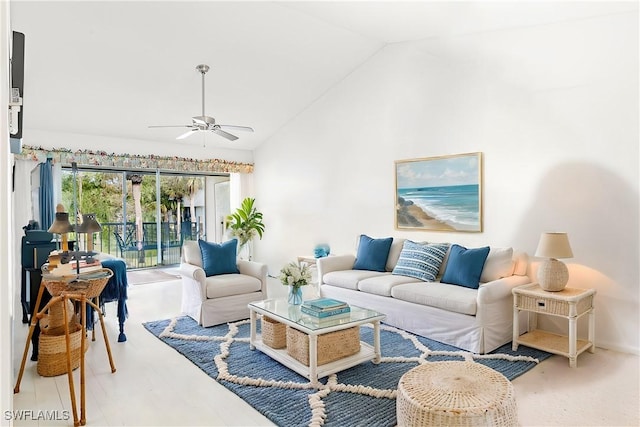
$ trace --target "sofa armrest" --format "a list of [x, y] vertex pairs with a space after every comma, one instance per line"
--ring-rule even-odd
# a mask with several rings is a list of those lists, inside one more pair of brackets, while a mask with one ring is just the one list
[[477, 301], [479, 305], [486, 304], [506, 298], [512, 298], [512, 289], [515, 287], [527, 284], [531, 282], [530, 278], [527, 276], [520, 276], [515, 275], [480, 284], [478, 291]]
[[322, 285], [324, 275], [330, 272], [334, 271], [351, 270], [355, 262], [355, 255], [349, 254], [341, 255], [324, 257], [317, 259], [318, 278], [318, 282]]
[[179, 268], [177, 272], [182, 276], [188, 277], [190, 279], [200, 282], [204, 284], [206, 278], [206, 274], [202, 268], [195, 265], [190, 264], [186, 263], [181, 263]]
[[262, 285], [262, 291], [266, 297], [267, 287], [267, 265], [253, 261], [243, 260], [238, 260], [237, 266], [241, 274], [248, 275], [256, 278], [260, 280]]
[[187, 291], [192, 296], [198, 295], [202, 302], [206, 299], [206, 274], [202, 268], [188, 263], [181, 263], [180, 267], [177, 271], [182, 278], [183, 286], [183, 291]]

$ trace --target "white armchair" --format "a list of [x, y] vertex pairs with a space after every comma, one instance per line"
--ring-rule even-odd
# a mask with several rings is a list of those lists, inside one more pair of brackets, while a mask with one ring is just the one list
[[248, 303], [267, 298], [267, 265], [252, 261], [238, 260], [237, 265], [240, 274], [223, 274], [207, 277], [202, 266], [202, 258], [198, 241], [185, 241], [179, 272], [182, 278], [182, 312], [188, 315], [205, 327], [248, 318], [249, 314]]

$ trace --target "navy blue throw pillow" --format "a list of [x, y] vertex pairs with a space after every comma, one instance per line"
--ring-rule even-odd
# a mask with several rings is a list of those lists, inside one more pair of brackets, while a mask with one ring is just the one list
[[441, 282], [444, 283], [462, 286], [475, 289], [479, 289], [479, 282], [484, 265], [490, 250], [489, 246], [473, 249], [468, 249], [454, 243], [451, 247], [449, 256]]
[[237, 251], [237, 239], [233, 239], [221, 244], [214, 243], [198, 240], [202, 258], [202, 262], [203, 268], [207, 277], [217, 275], [239, 273], [236, 263]]
[[372, 239], [371, 237], [361, 234], [356, 259], [353, 269], [358, 270], [366, 270], [383, 272], [386, 271], [386, 264], [393, 238]]

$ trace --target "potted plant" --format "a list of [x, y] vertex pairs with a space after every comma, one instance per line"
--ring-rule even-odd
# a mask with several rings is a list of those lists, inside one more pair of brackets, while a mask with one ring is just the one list
[[250, 243], [256, 235], [261, 239], [265, 229], [264, 223], [262, 222], [263, 214], [256, 209], [254, 205], [256, 199], [252, 198], [245, 198], [242, 202], [240, 207], [233, 213], [226, 217], [226, 229], [230, 230], [230, 234], [238, 239], [238, 253], [248, 246], [249, 251], [248, 259], [251, 260], [251, 252]]

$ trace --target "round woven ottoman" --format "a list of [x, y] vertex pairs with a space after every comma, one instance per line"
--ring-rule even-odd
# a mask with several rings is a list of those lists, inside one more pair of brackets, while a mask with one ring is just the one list
[[458, 361], [442, 361], [425, 363], [407, 372], [401, 377], [398, 385], [396, 406], [398, 426], [404, 427], [415, 426], [513, 426], [518, 424], [517, 409], [513, 386], [502, 374], [479, 363]]

